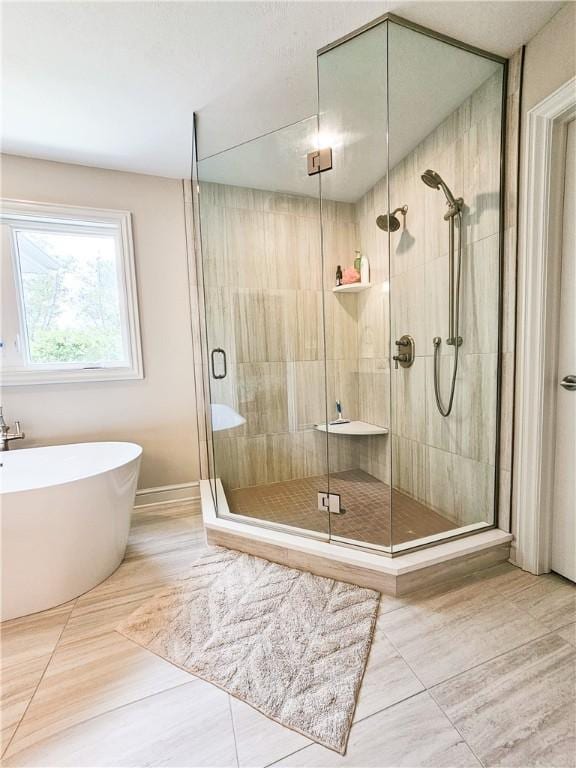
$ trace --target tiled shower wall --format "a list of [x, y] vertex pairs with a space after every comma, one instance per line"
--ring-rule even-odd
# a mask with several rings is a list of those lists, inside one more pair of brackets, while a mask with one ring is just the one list
[[[376, 320], [373, 337], [388, 343], [388, 314], [373, 309], [391, 302], [392, 341], [408, 333], [415, 339], [416, 362], [409, 368], [392, 369], [392, 480], [395, 487], [463, 525], [490, 519], [493, 504], [498, 335], [498, 296], [501, 73], [494, 75], [390, 172], [390, 209], [408, 204], [406, 227], [390, 234], [390, 278], [383, 267], [369, 290], [361, 295], [358, 314]], [[452, 415], [444, 419], [437, 411], [434, 395], [432, 337], [442, 337], [441, 390], [446, 402], [453, 362], [453, 348], [444, 344], [448, 333], [448, 224], [442, 219], [446, 209], [444, 193], [428, 188], [419, 178], [428, 167], [438, 171], [456, 195], [465, 198], [460, 333], [463, 338]], [[364, 196], [357, 206], [362, 250], [375, 265], [386, 265], [386, 234], [374, 226], [376, 216], [387, 210], [385, 178]], [[359, 370], [370, 365], [381, 375], [380, 392], [387, 405], [387, 356], [359, 344]], [[362, 418], [373, 420], [373, 403], [361, 397]]]
[[[314, 425], [326, 421], [326, 403], [319, 208], [318, 199], [201, 182], [200, 196], [207, 322], [209, 348], [224, 347], [228, 357], [228, 376], [222, 381], [211, 380], [212, 401], [230, 405], [247, 419], [243, 427], [214, 433], [215, 470], [227, 489], [282, 481], [326, 472], [326, 434], [314, 429]], [[356, 303], [328, 302], [326, 308], [326, 353], [328, 361], [327, 391], [330, 403], [339, 398], [354, 418], [357, 386]], [[350, 262], [358, 240], [354, 205], [327, 202], [324, 206], [324, 238], [326, 257], [326, 283], [332, 283], [337, 264]], [[349, 440], [338, 440], [331, 447], [331, 470], [337, 471], [358, 466]]]

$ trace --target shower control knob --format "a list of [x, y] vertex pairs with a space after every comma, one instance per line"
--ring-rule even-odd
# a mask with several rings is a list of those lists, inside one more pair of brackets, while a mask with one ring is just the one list
[[[396, 369], [400, 366], [407, 368], [413, 364], [415, 356], [415, 347], [414, 340], [409, 334], [404, 334], [400, 339], [395, 341], [396, 346], [399, 348], [399, 354], [393, 356], [392, 359], [394, 360]], [[405, 351], [400, 352], [400, 348]]]

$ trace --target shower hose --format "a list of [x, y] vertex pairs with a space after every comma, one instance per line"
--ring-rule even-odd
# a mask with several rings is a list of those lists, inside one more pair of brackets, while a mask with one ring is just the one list
[[447, 340], [447, 344], [454, 344], [454, 356], [448, 404], [444, 407], [440, 391], [440, 356], [441, 338], [438, 336], [434, 338], [434, 385], [436, 404], [441, 415], [446, 418], [452, 411], [459, 360], [459, 349], [461, 342], [459, 335], [460, 293], [462, 251], [462, 215], [459, 210], [456, 215], [451, 216], [449, 220], [449, 256], [450, 262], [449, 269], [453, 272], [454, 258], [454, 218], [458, 216], [458, 254], [454, 303], [450, 302], [450, 332], [452, 336]]

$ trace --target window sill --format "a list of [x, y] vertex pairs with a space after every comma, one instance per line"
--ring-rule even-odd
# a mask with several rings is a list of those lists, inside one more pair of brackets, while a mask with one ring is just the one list
[[5, 369], [0, 374], [0, 386], [17, 386], [51, 384], [63, 384], [72, 383], [133, 380], [141, 380], [145, 377], [142, 368], [126, 368], [104, 367], [102, 368], [82, 368], [58, 370]]

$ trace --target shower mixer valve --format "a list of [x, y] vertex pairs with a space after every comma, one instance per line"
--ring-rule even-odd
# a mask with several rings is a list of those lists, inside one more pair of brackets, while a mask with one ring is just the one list
[[[399, 365], [405, 368], [407, 368], [413, 365], [415, 354], [415, 345], [414, 340], [409, 334], [404, 334], [401, 338], [395, 341], [395, 343], [399, 350], [399, 354], [392, 356], [395, 363], [395, 368], [398, 369]], [[400, 350], [404, 350], [401, 353]]]

